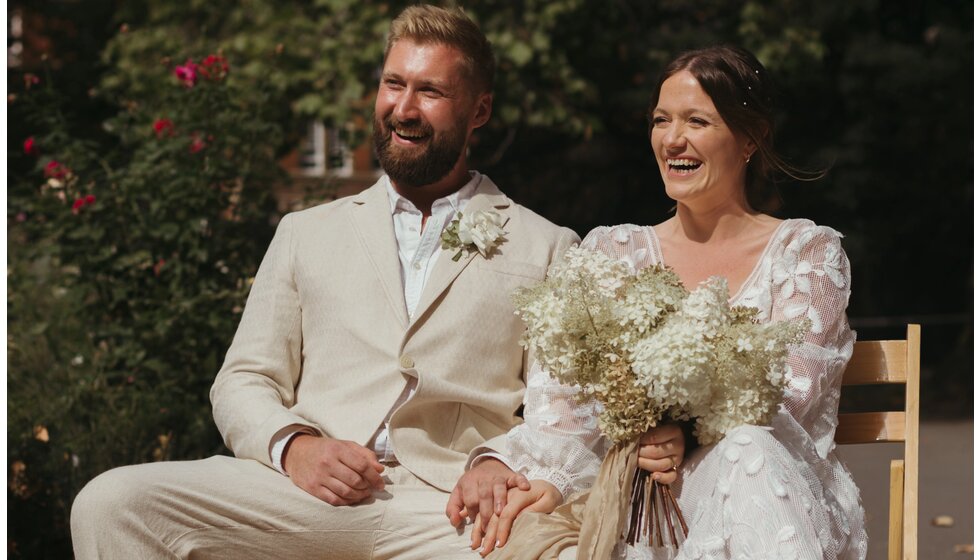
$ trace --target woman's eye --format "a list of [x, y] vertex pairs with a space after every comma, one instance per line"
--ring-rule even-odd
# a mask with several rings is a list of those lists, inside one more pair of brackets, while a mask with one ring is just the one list
[[654, 117], [652, 122], [654, 126], [659, 126], [664, 125], [669, 121], [664, 117], [660, 116], [658, 117]]
[[690, 120], [691, 124], [698, 126], [705, 126], [709, 123], [705, 120], [697, 117], [692, 117]]

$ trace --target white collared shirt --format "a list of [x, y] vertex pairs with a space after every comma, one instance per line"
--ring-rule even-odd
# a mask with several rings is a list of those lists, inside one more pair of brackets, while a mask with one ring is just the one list
[[[406, 309], [410, 318], [414, 315], [425, 285], [442, 251], [440, 238], [443, 231], [452, 221], [458, 212], [462, 212], [475, 194], [483, 177], [479, 172], [470, 171], [471, 180], [454, 193], [433, 202], [430, 215], [422, 227], [423, 214], [414, 204], [396, 191], [386, 175], [382, 179], [388, 194], [400, 264]], [[385, 420], [367, 446], [373, 449], [381, 462], [393, 462], [396, 458], [388, 436], [389, 423], [392, 413], [413, 395], [417, 382], [416, 378], [410, 377], [404, 390], [387, 414]], [[273, 466], [285, 475], [282, 464], [282, 454], [292, 436], [310, 431], [299, 425], [293, 425], [282, 429], [270, 451]]]
[[471, 172], [471, 180], [454, 193], [433, 202], [430, 216], [422, 227], [423, 215], [410, 200], [397, 193], [386, 176], [384, 179], [389, 198], [402, 275], [405, 303], [409, 317], [413, 317], [424, 287], [442, 250], [440, 237], [444, 229], [448, 226], [458, 213], [463, 211], [469, 201], [474, 195], [483, 175], [479, 173]]

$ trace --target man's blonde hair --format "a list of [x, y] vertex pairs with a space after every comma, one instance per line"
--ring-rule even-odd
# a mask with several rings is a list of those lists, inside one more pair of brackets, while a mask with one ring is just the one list
[[483, 93], [492, 92], [495, 70], [495, 61], [490, 43], [476, 24], [459, 8], [448, 9], [429, 5], [418, 5], [406, 8], [391, 22], [385, 52], [385, 60], [396, 42], [405, 39], [422, 44], [437, 43], [456, 48], [462, 54], [465, 70], [476, 92]]

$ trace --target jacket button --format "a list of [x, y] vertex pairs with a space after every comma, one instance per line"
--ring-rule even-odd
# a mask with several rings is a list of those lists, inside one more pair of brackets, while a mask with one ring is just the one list
[[406, 369], [413, 368], [415, 364], [413, 360], [410, 356], [406, 355], [402, 355], [399, 362], [401, 367]]

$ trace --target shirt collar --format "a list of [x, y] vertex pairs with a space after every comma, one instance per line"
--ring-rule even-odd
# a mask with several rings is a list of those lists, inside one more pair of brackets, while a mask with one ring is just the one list
[[[449, 204], [454, 214], [463, 210], [468, 202], [474, 197], [484, 175], [476, 171], [469, 170], [470, 180], [459, 189], [443, 198], [438, 199], [433, 202], [433, 207], [443, 204]], [[414, 204], [395, 190], [386, 174], [384, 180], [392, 215], [407, 211], [419, 211]]]

